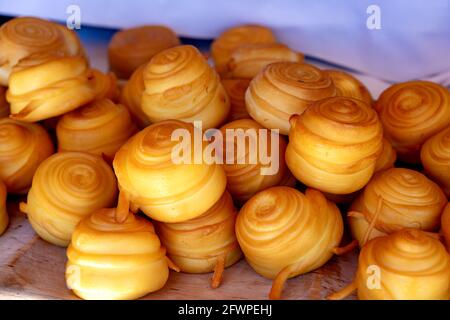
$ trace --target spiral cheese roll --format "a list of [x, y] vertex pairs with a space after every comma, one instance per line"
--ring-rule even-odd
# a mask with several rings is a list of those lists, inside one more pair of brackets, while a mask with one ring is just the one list
[[238, 48], [243, 45], [252, 44], [270, 44], [276, 42], [275, 36], [269, 28], [257, 25], [244, 25], [235, 27], [225, 30], [217, 39], [215, 39], [211, 46], [211, 54], [217, 70], [221, 74], [227, 71], [227, 65], [231, 58], [232, 53]]
[[115, 203], [117, 192], [117, 186], [113, 171], [101, 157], [79, 152], [59, 152], [45, 160], [38, 168], [33, 178], [32, 186], [28, 194], [27, 203], [21, 203], [20, 209], [27, 214], [32, 227], [40, 237], [53, 244], [61, 246], [68, 246], [73, 232], [76, 226], [82, 218], [100, 208], [111, 206]]
[[126, 106], [127, 106], [134, 120], [139, 128], [143, 128], [149, 125], [150, 122], [146, 115], [141, 108], [141, 99], [145, 88], [144, 87], [143, 72], [145, 65], [143, 65], [138, 68], [133, 73], [122, 89], [120, 96], [119, 101]]
[[337, 70], [324, 70], [331, 78], [337, 90], [339, 96], [348, 97], [362, 100], [368, 104], [368, 105], [372, 105], [373, 100], [369, 90], [365, 87], [363, 83], [356, 78], [350, 74], [343, 71]]
[[447, 200], [441, 189], [433, 182], [417, 171], [401, 168], [392, 168], [375, 175], [349, 209], [353, 212], [349, 217], [349, 223], [353, 236], [362, 245], [368, 240], [382, 234], [388, 234], [403, 228], [415, 228], [430, 231], [436, 231], [440, 224], [440, 217]]
[[120, 78], [127, 79], [138, 67], [147, 62], [156, 54], [166, 49], [179, 45], [180, 41], [174, 31], [165, 26], [149, 25], [117, 31], [112, 38], [108, 48], [108, 56], [110, 67], [115, 74]]
[[135, 208], [139, 208], [150, 217], [163, 222], [180, 222], [200, 216], [214, 205], [224, 192], [226, 185], [226, 176], [222, 167], [217, 164], [208, 164], [203, 161], [196, 161], [197, 157], [202, 157], [204, 144], [196, 145], [195, 135], [202, 137], [202, 132], [191, 124], [175, 120], [166, 120], [149, 126], [131, 138], [116, 153], [113, 164], [118, 180], [120, 189]]
[[5, 184], [0, 180], [0, 235], [2, 235], [8, 226], [9, 220], [6, 204], [7, 196], [7, 192]]
[[115, 209], [105, 208], [96, 211], [81, 220], [73, 233], [70, 245], [67, 250], [66, 282], [68, 287], [77, 295], [84, 299], [135, 299], [162, 288], [168, 279], [169, 271], [165, 253], [151, 223], [143, 218], [129, 214], [123, 223], [118, 223], [115, 219]]
[[94, 99], [95, 93], [90, 82], [91, 73], [84, 58], [80, 57], [65, 57], [51, 60], [41, 64], [18, 71], [14, 71], [9, 78], [9, 89], [7, 93], [7, 99], [10, 104], [11, 112], [11, 117], [21, 121], [34, 122], [60, 115], [75, 109], [84, 104]]
[[61, 25], [48, 21], [37, 18], [25, 17], [11, 19], [0, 27], [0, 85], [8, 86], [8, 79], [13, 69], [20, 69], [41, 63], [52, 59], [56, 57], [67, 56], [84, 56], [84, 51], [78, 38], [76, 33]]
[[441, 217], [441, 232], [444, 237], [445, 242], [447, 247], [447, 249], [450, 253], [450, 203], [448, 203], [444, 209], [443, 213]]
[[110, 99], [101, 99], [93, 102], [87, 105], [77, 109], [62, 116], [58, 122], [56, 130], [59, 148], [60, 151], [80, 151], [98, 155], [104, 155], [109, 158], [113, 158], [116, 152], [137, 130], [126, 107], [122, 105], [113, 103]]
[[335, 204], [326, 200], [321, 192], [308, 188], [305, 195], [292, 188], [280, 186], [267, 189], [257, 194], [248, 201], [239, 212], [236, 224], [236, 236], [243, 252], [248, 262], [256, 272], [267, 278], [275, 279], [272, 289], [271, 298], [278, 298], [283, 284], [286, 279], [317, 269], [328, 261], [333, 256], [333, 250], [340, 242], [343, 232], [343, 222], [339, 210]]
[[375, 172], [376, 172], [388, 169], [394, 167], [394, 164], [397, 158], [397, 155], [395, 150], [387, 139], [383, 138], [383, 144], [382, 151], [376, 162], [375, 168]]
[[449, 199], [450, 197], [450, 126], [449, 126], [426, 141], [422, 147], [421, 152], [421, 160], [427, 175], [429, 176], [441, 186]]
[[154, 56], [144, 68], [143, 73], [145, 88], [142, 98], [141, 105], [144, 112], [151, 122], [172, 119], [182, 120], [188, 122], [201, 121], [204, 129], [220, 126], [226, 120], [230, 107], [228, 98], [216, 72], [209, 66], [206, 60], [196, 48], [188, 45], [168, 49]]
[[225, 74], [227, 77], [234, 78], [246, 78], [250, 79], [256, 76], [259, 71], [269, 64], [282, 61], [302, 62], [304, 58], [303, 54], [294, 51], [285, 45], [277, 43], [272, 43], [268, 44], [250, 44], [241, 46], [232, 52], [230, 60], [227, 64], [227, 70]]
[[119, 94], [119, 90], [116, 77], [114, 73], [110, 72], [106, 74], [96, 69], [92, 69], [92, 82], [95, 93], [95, 99], [97, 100], [106, 99], [110, 99], [114, 101], [118, 98]]
[[[226, 152], [223, 156], [224, 169], [227, 176], [227, 189], [238, 203], [243, 203], [258, 192], [273, 186], [280, 185], [290, 176], [292, 176], [285, 163], [284, 156], [287, 144], [283, 137], [261, 126], [255, 121], [251, 119], [240, 119], [227, 124], [220, 129], [224, 138], [224, 147]], [[270, 157], [270, 161], [266, 161], [263, 152]], [[264, 170], [269, 171], [264, 174]]]
[[341, 97], [335, 97], [321, 100], [313, 104], [300, 116], [296, 115], [290, 118], [292, 126], [289, 136], [289, 142], [286, 152], [286, 161], [289, 168], [296, 178], [308, 186], [316, 188], [322, 191], [337, 194], [347, 194], [358, 190], [365, 186], [374, 172], [377, 159], [382, 152], [383, 144], [383, 134], [382, 127], [374, 110], [361, 100]]
[[229, 98], [230, 102], [230, 110], [227, 121], [229, 122], [240, 119], [250, 118], [245, 105], [245, 93], [249, 85], [250, 81], [249, 79], [223, 79], [222, 84]]
[[328, 74], [311, 65], [292, 62], [277, 62], [269, 65], [260, 72], [251, 82], [245, 97], [247, 110], [251, 117], [265, 127], [271, 129], [279, 129], [281, 133], [287, 135], [290, 129], [289, 119], [292, 114], [301, 114], [312, 102], [336, 95], [336, 89], [331, 79]]
[[[0, 118], [4, 118], [9, 116], [10, 112], [9, 105], [6, 99], [6, 88], [1, 86], [0, 87]], [[245, 105], [244, 108], [245, 110]]]
[[419, 230], [413, 229], [404, 229], [387, 236], [373, 239], [363, 247], [359, 256], [359, 261], [355, 279], [353, 283], [341, 292], [330, 296], [335, 299], [343, 298], [356, 288], [359, 299], [364, 300], [448, 300], [450, 295], [450, 257], [443, 246], [438, 240]]
[[215, 275], [211, 284], [216, 288], [220, 283], [221, 275], [224, 268], [230, 266], [238, 261], [242, 254], [236, 239], [235, 232], [235, 224], [237, 212], [234, 207], [232, 198], [228, 192], [224, 192], [222, 196], [213, 207], [197, 218], [178, 223], [157, 223], [157, 230], [163, 244], [167, 249], [167, 254], [175, 264], [179, 267], [181, 271], [189, 273], [206, 273], [215, 271]]
[[380, 96], [375, 105], [377, 111], [383, 124], [386, 136], [396, 150], [400, 159], [407, 162], [420, 163], [420, 150], [422, 145], [426, 140], [446, 127], [450, 125], [450, 93], [448, 89], [438, 84], [425, 81], [412, 81], [393, 85], [385, 90]]
[[0, 119], [0, 181], [2, 179], [8, 190], [8, 193], [17, 194], [21, 194], [26, 193], [31, 185], [32, 179], [35, 172], [40, 163], [54, 152], [52, 141], [46, 131], [38, 124], [26, 123], [7, 118]]

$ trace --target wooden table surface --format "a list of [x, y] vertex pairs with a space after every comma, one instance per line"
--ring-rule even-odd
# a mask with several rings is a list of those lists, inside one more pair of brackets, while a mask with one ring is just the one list
[[[66, 260], [65, 249], [50, 244], [39, 238], [28, 223], [26, 215], [18, 211], [18, 205], [15, 201], [8, 205], [11, 221], [8, 229], [0, 238], [0, 299], [78, 299], [66, 288], [64, 274]], [[225, 271], [223, 283], [218, 289], [211, 289], [209, 282], [211, 274], [196, 275], [190, 274], [171, 272], [169, 280], [163, 289], [148, 295], [143, 299], [266, 299], [271, 286], [271, 281], [256, 274], [246, 262], [242, 260]], [[343, 287], [352, 280], [356, 267], [357, 252], [353, 252], [342, 256], [333, 258], [323, 267], [313, 272], [288, 280], [283, 291], [282, 299], [323, 299], [330, 293]], [[355, 299], [354, 295], [349, 299]]]

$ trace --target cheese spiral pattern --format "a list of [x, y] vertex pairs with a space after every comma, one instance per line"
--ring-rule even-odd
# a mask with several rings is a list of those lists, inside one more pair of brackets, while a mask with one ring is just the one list
[[59, 152], [45, 160], [36, 171], [31, 188], [28, 194], [27, 203], [21, 203], [20, 207], [21, 211], [26, 213], [33, 228], [40, 237], [53, 244], [60, 246], [68, 246], [73, 232], [80, 220], [97, 209], [114, 205], [116, 200], [117, 192], [117, 186], [113, 171], [101, 157], [79, 152]]
[[62, 116], [58, 122], [56, 130], [58, 141], [60, 151], [78, 151], [90, 153], [101, 156], [104, 155], [109, 158], [113, 158], [116, 152], [137, 130], [126, 107], [122, 105], [113, 103], [110, 99], [101, 99], [93, 102], [87, 105], [77, 109]]
[[115, 209], [106, 208], [97, 210], [83, 219], [76, 228], [72, 236], [71, 243], [67, 250], [66, 281], [68, 286], [75, 294], [84, 299], [135, 299], [162, 288], [168, 279], [169, 271], [165, 253], [151, 223], [143, 218], [137, 217], [130, 213], [124, 222], [118, 223], [115, 219]]
[[289, 168], [295, 177], [305, 184], [325, 192], [336, 194], [348, 194], [358, 190], [365, 186], [374, 173], [376, 162], [382, 151], [383, 145], [383, 130], [375, 111], [361, 100], [341, 97], [335, 97], [321, 100], [313, 104], [300, 116], [296, 115], [291, 118], [292, 127], [289, 134], [289, 142], [286, 152], [286, 161]]
[[149, 63], [144, 67], [143, 76], [145, 88], [141, 102], [142, 109], [152, 123], [164, 120], [175, 119], [187, 122], [202, 121], [202, 127], [206, 129], [220, 126], [226, 119], [230, 110], [229, 100], [217, 74], [208, 64], [206, 60], [196, 48], [190, 45], [183, 45], [162, 51], [153, 57]]
[[243, 206], [238, 215], [236, 226], [236, 235], [242, 250], [248, 262], [256, 272], [267, 278], [276, 279], [272, 288], [271, 298], [278, 298], [283, 284], [287, 278], [296, 276], [318, 268], [327, 262], [333, 256], [333, 249], [339, 245], [343, 232], [343, 222], [339, 210], [335, 204], [326, 200], [321, 192], [308, 188], [305, 195], [290, 187], [279, 186], [267, 189], [254, 196]]
[[32, 179], [35, 172], [40, 163], [51, 155], [54, 151], [53, 143], [45, 130], [38, 124], [22, 122], [8, 118], [0, 119], [0, 178], [7, 187], [8, 193], [17, 194], [22, 194], [26, 193], [31, 185]]
[[[113, 162], [114, 170], [118, 179], [120, 189], [131, 204], [141, 209], [144, 213], [158, 221], [167, 222], [181, 222], [199, 216], [212, 207], [222, 195], [226, 186], [226, 174], [219, 164], [195, 163], [196, 151], [202, 152], [204, 145], [199, 146], [198, 151], [194, 146], [194, 134], [201, 134], [200, 130], [188, 123], [175, 120], [166, 120], [149, 126], [128, 140], [117, 152]], [[181, 158], [174, 162], [173, 152], [176, 157], [182, 153], [184, 143], [190, 143], [186, 153], [190, 159]], [[175, 131], [182, 133], [183, 141], [172, 140], [172, 135]]]
[[421, 152], [421, 161], [425, 169], [427, 175], [441, 186], [448, 197], [450, 197], [450, 126], [449, 126], [426, 141], [422, 147]]
[[294, 114], [302, 114], [312, 102], [336, 95], [337, 91], [331, 79], [326, 73], [311, 65], [292, 62], [278, 62], [269, 65], [260, 72], [251, 82], [245, 97], [247, 110], [251, 117], [265, 127], [271, 129], [279, 129], [282, 134], [287, 135], [290, 129], [289, 118]]
[[400, 159], [407, 162], [420, 163], [420, 151], [421, 147], [426, 140], [446, 127], [450, 124], [450, 93], [448, 89], [438, 84], [425, 81], [412, 81], [403, 83], [396, 84], [390, 87], [383, 92], [376, 103], [375, 108], [379, 114], [387, 138], [396, 150]]

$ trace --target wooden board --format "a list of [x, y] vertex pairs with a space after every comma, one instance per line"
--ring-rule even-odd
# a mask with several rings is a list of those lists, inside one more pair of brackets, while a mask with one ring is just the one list
[[[40, 239], [33, 230], [27, 220], [27, 216], [19, 212], [17, 202], [9, 203], [9, 209], [11, 221], [8, 229], [0, 239], [0, 299], [78, 299], [66, 288], [64, 274], [66, 260], [65, 249], [50, 244]], [[144, 299], [266, 299], [272, 282], [256, 274], [246, 262], [242, 261], [225, 270], [224, 281], [218, 289], [211, 289], [209, 282], [211, 274], [197, 275], [171, 272], [169, 280], [163, 289], [157, 292], [147, 295]], [[323, 299], [332, 292], [341, 288], [352, 280], [356, 267], [357, 254], [353, 252], [341, 257], [333, 257], [325, 266], [311, 273], [288, 280], [282, 295], [283, 299]], [[355, 295], [349, 298], [354, 299]]]

